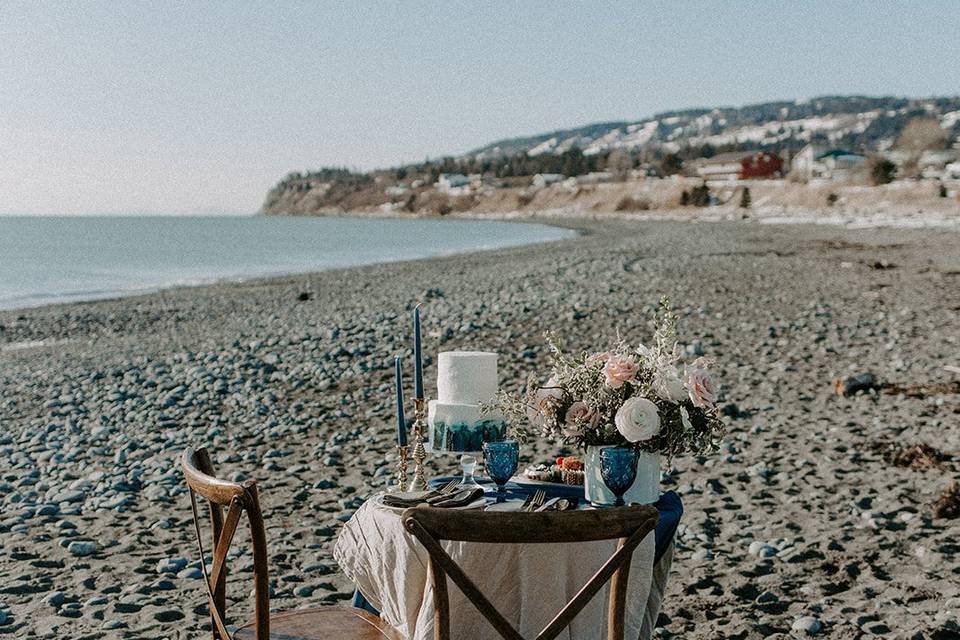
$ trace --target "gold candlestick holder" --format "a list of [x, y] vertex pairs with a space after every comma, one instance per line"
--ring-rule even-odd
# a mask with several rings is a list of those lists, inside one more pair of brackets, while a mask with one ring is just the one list
[[400, 491], [405, 491], [407, 487], [408, 449], [404, 446], [397, 445], [397, 461], [395, 467], [395, 475], [394, 479], [395, 485], [395, 490]]
[[424, 435], [426, 427], [426, 401], [422, 398], [415, 398], [414, 403], [413, 442], [413, 450], [414, 474], [408, 490], [413, 491], [426, 490], [428, 486], [424, 466], [424, 462], [426, 458], [426, 452], [424, 444]]

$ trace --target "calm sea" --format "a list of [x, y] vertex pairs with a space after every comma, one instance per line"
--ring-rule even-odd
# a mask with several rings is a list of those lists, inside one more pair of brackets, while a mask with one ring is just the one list
[[169, 287], [271, 275], [288, 274], [556, 240], [571, 236], [571, 231], [540, 225], [488, 221], [257, 217], [0, 217], [0, 308], [16, 308], [60, 302], [121, 296]]

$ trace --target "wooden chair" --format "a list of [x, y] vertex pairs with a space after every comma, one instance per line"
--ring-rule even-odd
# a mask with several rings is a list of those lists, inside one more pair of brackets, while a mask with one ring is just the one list
[[[264, 523], [255, 482], [249, 481], [240, 484], [216, 478], [210, 458], [205, 449], [189, 450], [183, 453], [182, 465], [189, 490], [204, 580], [208, 598], [214, 640], [399, 640], [400, 636], [382, 620], [360, 609], [334, 606], [287, 612], [271, 616], [269, 610], [269, 577]], [[231, 637], [226, 627], [226, 563], [228, 551], [244, 511], [249, 521], [254, 565], [255, 621], [238, 628]], [[196, 495], [208, 500], [213, 530], [212, 569], [207, 570]], [[225, 518], [222, 507], [228, 507]]]
[[563, 512], [509, 513], [463, 510], [447, 510], [421, 506], [405, 510], [403, 516], [405, 528], [423, 544], [429, 554], [435, 606], [435, 640], [451, 640], [448, 594], [446, 576], [450, 577], [470, 601], [505, 640], [525, 640], [472, 582], [441, 546], [441, 540], [489, 543], [537, 543], [580, 542], [619, 539], [617, 550], [537, 636], [535, 640], [553, 640], [567, 627], [593, 596], [597, 594], [609, 580], [611, 585], [608, 602], [608, 640], [623, 640], [626, 591], [632, 554], [636, 547], [656, 526], [659, 514], [654, 507], [640, 506], [611, 509]]

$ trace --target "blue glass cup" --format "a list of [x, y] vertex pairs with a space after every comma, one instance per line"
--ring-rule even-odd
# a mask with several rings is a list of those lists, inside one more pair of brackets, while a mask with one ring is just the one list
[[519, 443], [513, 440], [506, 440], [502, 441], [486, 443], [482, 446], [486, 470], [491, 479], [497, 484], [496, 502], [501, 503], [506, 500], [505, 485], [516, 472], [519, 460]]
[[605, 484], [616, 497], [615, 506], [621, 506], [625, 504], [623, 496], [636, 480], [638, 457], [636, 450], [622, 447], [609, 447], [600, 450], [600, 468], [601, 476]]

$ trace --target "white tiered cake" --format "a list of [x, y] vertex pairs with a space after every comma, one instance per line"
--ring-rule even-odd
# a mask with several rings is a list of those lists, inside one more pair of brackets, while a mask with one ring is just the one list
[[502, 439], [507, 428], [502, 415], [497, 412], [481, 414], [480, 402], [489, 403], [493, 401], [498, 389], [497, 354], [488, 352], [455, 352], [440, 352], [438, 359], [438, 399], [430, 401], [428, 407], [429, 449], [434, 452], [476, 452], [481, 450], [483, 443]]

